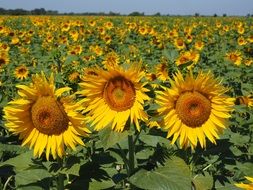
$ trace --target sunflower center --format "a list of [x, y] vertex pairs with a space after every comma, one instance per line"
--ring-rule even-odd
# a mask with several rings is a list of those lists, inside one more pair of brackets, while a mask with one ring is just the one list
[[200, 126], [205, 123], [208, 119], [210, 115], [211, 111], [211, 103], [207, 97], [206, 97], [202, 94], [198, 92], [194, 91], [195, 92], [186, 92], [181, 95], [178, 99], [176, 103], [176, 111], [178, 115], [178, 116], [185, 125], [192, 127], [196, 127]]
[[53, 135], [51, 134], [56, 134], [56, 135], [61, 133], [67, 129], [69, 120], [67, 114], [66, 114], [62, 105], [60, 102], [49, 96], [45, 96], [43, 97], [39, 97], [38, 99], [32, 107], [31, 109], [32, 121], [34, 125], [34, 127], [44, 134]]
[[20, 68], [18, 71], [19, 74], [23, 74], [28, 70], [25, 68]]
[[4, 65], [5, 64], [5, 60], [2, 58], [0, 58], [0, 66]]
[[109, 80], [106, 84], [104, 88], [103, 96], [106, 102], [112, 110], [119, 111], [124, 111], [131, 108], [133, 106], [135, 99], [135, 91], [134, 84], [130, 81], [126, 79], [122, 76], [118, 76]]

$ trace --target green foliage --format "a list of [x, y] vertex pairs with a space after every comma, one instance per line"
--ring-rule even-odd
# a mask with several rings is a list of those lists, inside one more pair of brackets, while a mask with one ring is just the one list
[[153, 170], [149, 171], [141, 169], [141, 170], [136, 173], [130, 178], [130, 182], [134, 185], [140, 188], [145, 189], [156, 189], [163, 190], [161, 189], [176, 190], [188, 190], [191, 185], [191, 176], [189, 168], [183, 160], [177, 157], [172, 157], [167, 160], [166, 161], [163, 166], [159, 166], [159, 167]]

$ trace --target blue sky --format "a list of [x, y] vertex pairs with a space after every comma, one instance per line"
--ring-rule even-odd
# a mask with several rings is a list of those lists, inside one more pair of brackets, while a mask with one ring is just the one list
[[7, 9], [11, 9], [22, 8], [27, 10], [31, 10], [35, 8], [44, 8], [48, 10], [57, 10], [60, 12], [104, 12], [108, 13], [110, 11], [116, 12], [124, 14], [128, 14], [134, 11], [144, 12], [146, 14], [153, 14], [157, 12], [164, 14], [180, 14], [184, 15], [198, 13], [202, 15], [212, 15], [215, 13], [219, 15], [225, 13], [228, 15], [245, 15], [249, 13], [253, 15], [253, 0], [36, 0], [0, 0], [0, 7]]

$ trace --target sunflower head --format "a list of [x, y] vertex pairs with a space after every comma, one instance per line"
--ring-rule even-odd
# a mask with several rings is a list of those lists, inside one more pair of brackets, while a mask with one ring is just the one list
[[157, 110], [164, 119], [163, 129], [168, 130], [168, 138], [173, 136], [172, 143], [174, 143], [180, 137], [180, 147], [186, 147], [189, 145], [194, 149], [199, 141], [202, 148], [206, 146], [205, 136], [213, 143], [216, 143], [216, 139], [225, 127], [226, 119], [230, 117], [229, 113], [232, 109], [234, 99], [226, 96], [223, 94], [228, 90], [222, 86], [218, 80], [214, 79], [214, 77], [210, 72], [205, 74], [201, 72], [195, 78], [191, 72], [184, 78], [182, 74], [179, 72], [170, 80], [171, 84], [171, 88], [157, 94], [157, 102], [161, 107]]
[[15, 70], [14, 73], [16, 77], [17, 78], [22, 80], [27, 78], [29, 73], [29, 72], [28, 68], [24, 65], [22, 65], [18, 66]]
[[32, 82], [29, 86], [23, 85], [17, 85], [19, 98], [10, 102], [4, 109], [4, 117], [6, 121], [5, 125], [9, 130], [15, 134], [20, 135], [20, 137], [23, 141], [21, 146], [28, 144], [30, 148], [34, 148], [34, 156], [39, 157], [41, 156], [44, 150], [46, 150], [46, 157], [48, 160], [50, 154], [55, 158], [64, 156], [65, 149], [65, 145], [73, 149], [74, 150], [76, 144], [84, 145], [81, 136], [86, 136], [90, 132], [83, 124], [84, 119], [82, 115], [76, 111], [77, 106], [73, 101], [72, 96], [63, 97], [62, 94], [71, 90], [69, 87], [65, 87], [57, 89], [55, 88], [53, 74], [48, 78], [48, 80], [43, 72], [41, 75], [36, 75], [32, 77]]
[[99, 68], [93, 71], [98, 75], [96, 77], [84, 76], [83, 79], [84, 82], [79, 84], [82, 89], [79, 93], [85, 97], [85, 99], [81, 100], [84, 108], [84, 112], [88, 112], [89, 117], [89, 121], [93, 127], [95, 125], [95, 130], [99, 130], [109, 125], [113, 129], [117, 131], [121, 131], [125, 129], [124, 128], [129, 118], [130, 122], [134, 123], [139, 131], [140, 128], [138, 120], [139, 119], [144, 121], [147, 120], [147, 116], [143, 108], [144, 101], [149, 99], [145, 92], [149, 90], [144, 87], [145, 83], [141, 83], [141, 80], [145, 75], [144, 71], [141, 71], [141, 67], [138, 68], [132, 64], [128, 69], [124, 69], [120, 66], [110, 67], [106, 70]]

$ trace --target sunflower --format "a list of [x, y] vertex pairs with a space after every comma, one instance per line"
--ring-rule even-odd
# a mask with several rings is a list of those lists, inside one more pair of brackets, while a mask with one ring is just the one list
[[114, 67], [118, 65], [119, 63], [119, 58], [118, 54], [114, 52], [112, 52], [108, 53], [104, 58], [104, 62], [103, 60], [102, 62], [105, 67], [105, 68]]
[[248, 107], [253, 107], [253, 96], [251, 95], [247, 95], [249, 96], [242, 96], [236, 97], [235, 104], [240, 105], [244, 105]]
[[226, 54], [226, 59], [227, 59], [232, 62], [236, 65], [238, 66], [241, 65], [242, 59], [242, 57], [241, 52], [237, 51], [233, 51], [235, 52], [231, 52]]
[[240, 36], [242, 37], [240, 37], [237, 39], [238, 45], [242, 46], [247, 44], [247, 41], [243, 38], [245, 37]]
[[168, 77], [168, 69], [166, 63], [162, 63], [164, 62], [161, 63], [157, 65], [156, 66], [156, 70], [157, 76], [160, 80], [165, 81]]
[[226, 119], [230, 117], [229, 111], [231, 111], [234, 102], [234, 98], [229, 98], [223, 95], [227, 90], [225, 87], [221, 86], [219, 81], [215, 80], [213, 76], [210, 72], [206, 74], [200, 72], [195, 79], [191, 71], [184, 79], [181, 73], [179, 71], [174, 77], [174, 82], [170, 78], [171, 88], [162, 92], [158, 92], [157, 103], [161, 106], [158, 110], [159, 114], [164, 117], [163, 124], [163, 128], [168, 131], [167, 139], [173, 135], [172, 143], [173, 145], [180, 135], [180, 142], [179, 140], [180, 147], [186, 147], [190, 145], [194, 149], [197, 145], [198, 139], [202, 148], [206, 147], [206, 143], [205, 136], [213, 143], [216, 143], [216, 139], [225, 127], [226, 129], [225, 123]]
[[9, 63], [10, 59], [9, 61], [9, 57], [8, 53], [4, 52], [5, 51], [0, 51], [0, 68], [1, 68], [5, 65]]
[[235, 184], [235, 186], [236, 186], [243, 189], [248, 190], [253, 190], [253, 177], [250, 177], [246, 176], [244, 177], [252, 183], [248, 184], [239, 183], [241, 184]]
[[22, 80], [27, 78], [29, 73], [29, 72], [28, 68], [24, 65], [22, 65], [18, 66], [15, 70], [14, 73], [16, 77], [17, 78]]
[[138, 119], [145, 121], [147, 120], [147, 116], [143, 108], [144, 101], [150, 98], [144, 93], [148, 91], [144, 86], [147, 83], [141, 83], [140, 81], [145, 75], [144, 71], [141, 71], [141, 68], [132, 64], [128, 69], [124, 69], [119, 66], [114, 68], [110, 67], [106, 70], [100, 69], [102, 68], [97, 68], [95, 72], [98, 75], [93, 77], [89, 76], [85, 76], [81, 79], [85, 82], [80, 83], [80, 87], [83, 89], [78, 93], [85, 97], [84, 99], [80, 101], [84, 110], [87, 114], [87, 121], [91, 123], [91, 126], [95, 126], [95, 130], [100, 130], [104, 128], [109, 125], [111, 126], [113, 130], [121, 132], [123, 131], [127, 121], [130, 117], [130, 122], [136, 125], [137, 130], [140, 130], [140, 127]]
[[177, 49], [180, 50], [184, 49], [186, 47], [183, 39], [182, 38], [178, 38], [174, 40], [174, 44]]
[[204, 42], [200, 41], [196, 41], [194, 45], [195, 48], [200, 51], [204, 48]]
[[83, 118], [82, 114], [76, 111], [76, 107], [71, 96], [61, 97], [62, 94], [71, 90], [71, 88], [67, 87], [55, 89], [53, 75], [47, 80], [43, 72], [41, 75], [36, 75], [32, 77], [33, 82], [30, 86], [22, 85], [17, 85], [18, 91], [20, 98], [12, 101], [4, 108], [4, 117], [6, 121], [5, 125], [9, 130], [15, 134], [20, 135], [19, 138], [22, 139], [22, 146], [27, 145], [34, 149], [34, 157], [40, 157], [45, 149], [46, 151], [46, 157], [48, 161], [51, 153], [54, 159], [63, 157], [65, 150], [64, 145], [74, 150], [76, 144], [85, 145], [79, 136], [85, 136], [90, 132], [83, 124]]
[[187, 65], [188, 70], [189, 69], [195, 65], [198, 61], [200, 56], [198, 52], [191, 50], [189, 51], [181, 52], [179, 57], [177, 58], [176, 62], [175, 62], [177, 66], [186, 65]]

